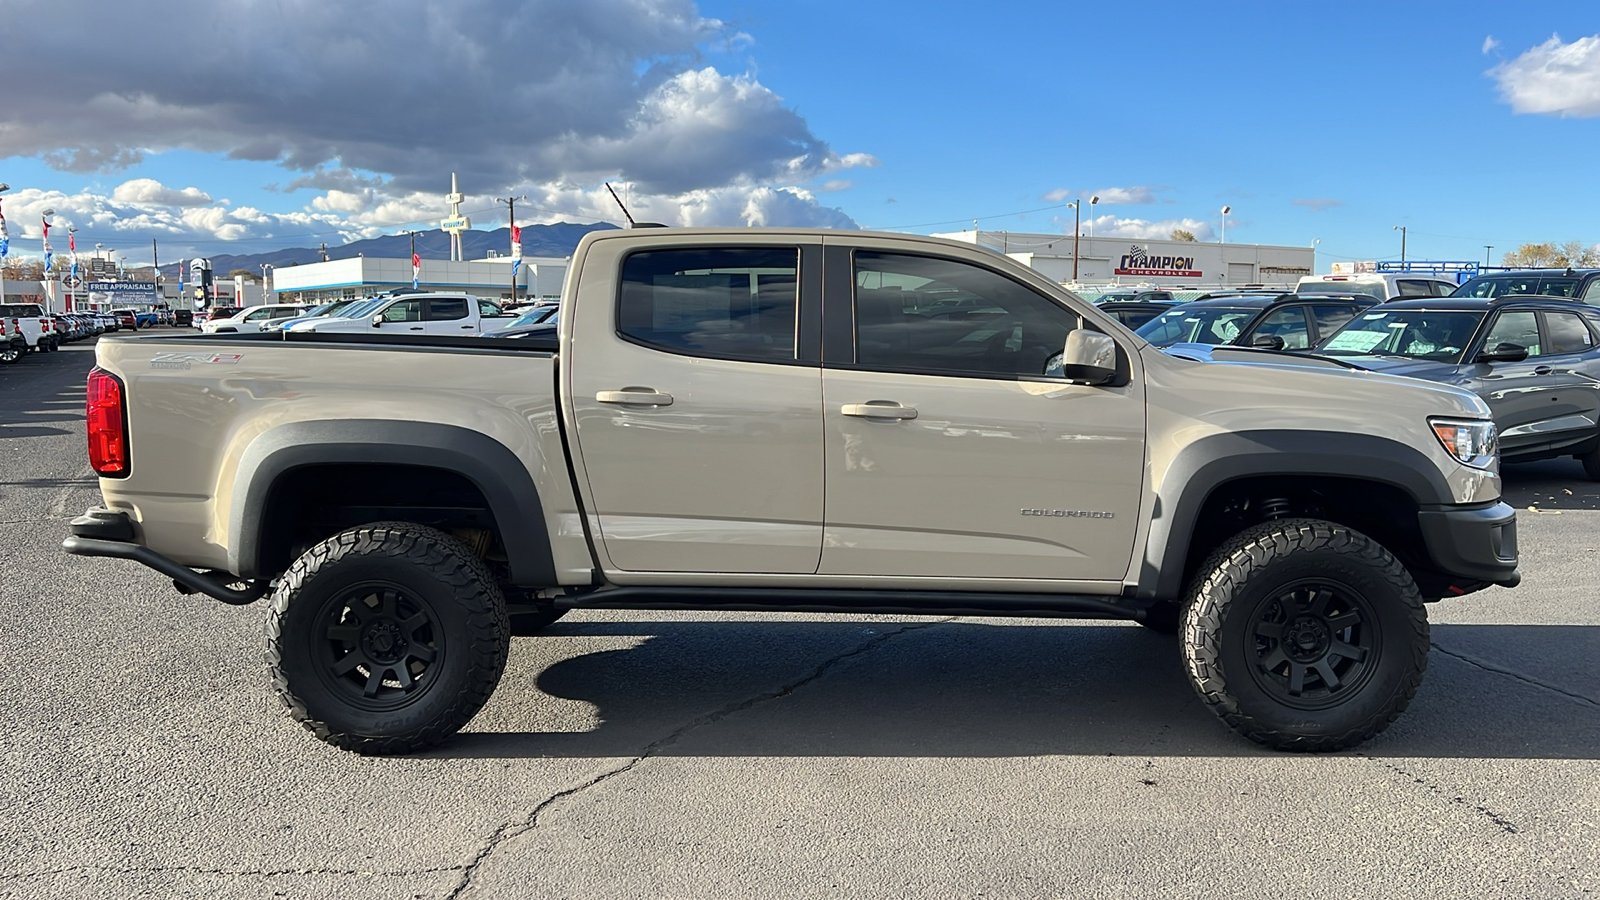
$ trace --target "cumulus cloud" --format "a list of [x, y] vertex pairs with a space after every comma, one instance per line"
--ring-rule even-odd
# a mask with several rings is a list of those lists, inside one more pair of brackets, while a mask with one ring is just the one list
[[[1182, 229], [1191, 233], [1200, 241], [1212, 240], [1216, 232], [1212, 225], [1204, 221], [1190, 218], [1165, 219], [1156, 221], [1106, 215], [1092, 218], [1092, 232], [1095, 237], [1121, 237], [1148, 240], [1167, 240], [1174, 230]], [[1091, 229], [1086, 225], [1084, 234], [1089, 234]]]
[[1496, 80], [1503, 100], [1511, 105], [1513, 112], [1578, 117], [1600, 116], [1600, 35], [1583, 37], [1567, 44], [1557, 34], [1545, 42], [1489, 70], [1488, 74]]
[[132, 179], [119, 185], [113, 190], [110, 200], [126, 204], [147, 204], [182, 207], [210, 205], [215, 202], [210, 195], [194, 187], [179, 189], [170, 188], [151, 178]]
[[1342, 201], [1329, 198], [1299, 198], [1291, 201], [1293, 205], [1309, 208], [1314, 212], [1320, 212], [1332, 208], [1342, 206]]

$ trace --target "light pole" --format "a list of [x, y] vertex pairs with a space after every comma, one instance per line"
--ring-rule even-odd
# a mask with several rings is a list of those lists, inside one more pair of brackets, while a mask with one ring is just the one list
[[1090, 237], [1093, 238], [1093, 224], [1094, 222], [1093, 207], [1098, 204], [1100, 198], [1096, 195], [1092, 195], [1089, 202], [1091, 207], [1091, 215], [1089, 223]]
[[1312, 274], [1314, 274], [1316, 270], [1316, 253], [1320, 243], [1320, 238], [1314, 238], [1312, 242], [1311, 248], [1313, 252], [1312, 261]]
[[270, 273], [274, 268], [272, 264], [260, 263], [260, 267], [263, 273], [262, 282], [263, 305], [267, 305], [273, 302], [273, 298], [269, 295], [268, 281]]
[[1490, 266], [1490, 253], [1493, 249], [1493, 245], [1484, 245], [1485, 252], [1485, 267]]
[[1398, 226], [1393, 226], [1392, 230], [1397, 230], [1401, 232], [1402, 237], [1401, 254], [1400, 260], [1403, 264], [1406, 260], [1406, 248], [1407, 226]]
[[1226, 218], [1231, 212], [1231, 206], [1225, 205], [1221, 208], [1221, 237], [1220, 242], [1225, 244], [1226, 240], [1225, 236], [1226, 232]]
[[1074, 209], [1075, 219], [1074, 231], [1073, 280], [1076, 284], [1079, 276], [1079, 244], [1080, 222], [1080, 201], [1070, 203], [1067, 205]]
[[70, 272], [67, 282], [68, 291], [66, 307], [70, 312], [71, 307], [81, 299], [78, 297], [79, 267], [75, 243], [75, 233], [79, 229], [75, 226], [68, 226], [69, 238]]

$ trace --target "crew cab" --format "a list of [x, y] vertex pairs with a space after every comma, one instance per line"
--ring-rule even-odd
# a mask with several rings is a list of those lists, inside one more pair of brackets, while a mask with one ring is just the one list
[[285, 320], [301, 314], [306, 310], [304, 306], [284, 304], [285, 305], [264, 305], [240, 309], [232, 315], [224, 318], [211, 317], [200, 327], [204, 333], [224, 333], [257, 332], [265, 330], [269, 323], [275, 320]]
[[508, 327], [517, 316], [503, 310], [492, 301], [465, 294], [443, 293], [405, 293], [380, 299], [364, 307], [348, 307], [337, 315], [310, 319], [287, 325], [283, 330], [298, 333], [324, 333], [343, 332], [448, 335], [456, 336], [475, 335]]
[[244, 605], [270, 593], [268, 656], [274, 684], [290, 715], [327, 743], [366, 754], [410, 752], [442, 741], [475, 715], [501, 678], [513, 629], [525, 634], [577, 607], [1126, 618], [1181, 637], [1174, 650], [1203, 703], [1240, 734], [1276, 749], [1331, 750], [1354, 746], [1389, 725], [1419, 688], [1429, 647], [1425, 602], [1519, 582], [1514, 511], [1501, 500], [1494, 424], [1482, 399], [1456, 387], [1363, 371], [1321, 358], [1221, 347], [1205, 362], [1168, 356], [1067, 290], [1012, 260], [966, 244], [912, 235], [818, 230], [652, 228], [587, 234], [573, 255], [560, 322], [552, 336], [499, 341], [392, 329], [385, 314], [359, 320], [360, 329], [100, 340], [88, 387], [89, 455], [104, 501], [72, 522], [68, 553], [135, 560], [172, 578], [178, 589]]

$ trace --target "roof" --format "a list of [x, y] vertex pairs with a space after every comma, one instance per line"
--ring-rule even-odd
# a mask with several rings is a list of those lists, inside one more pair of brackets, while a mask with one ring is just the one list
[[1587, 310], [1593, 313], [1600, 311], [1577, 300], [1537, 295], [1514, 294], [1491, 298], [1450, 297], [1414, 298], [1387, 302], [1373, 309], [1421, 309], [1441, 311], [1483, 311], [1495, 308], [1510, 307], [1544, 309]]

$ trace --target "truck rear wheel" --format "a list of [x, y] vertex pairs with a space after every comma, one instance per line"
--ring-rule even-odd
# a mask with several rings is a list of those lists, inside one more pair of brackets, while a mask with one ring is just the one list
[[481, 561], [459, 540], [438, 530], [410, 523], [389, 522], [349, 529], [311, 548], [290, 567], [275, 590], [267, 628], [267, 657], [280, 698], [291, 716], [326, 743], [364, 754], [400, 754], [436, 745], [460, 729], [480, 710], [501, 678], [508, 654], [510, 633], [504, 599]]
[[1201, 699], [1224, 721], [1244, 736], [1277, 750], [1330, 751], [1352, 747], [1383, 731], [1406, 707], [1422, 682], [1430, 641], [1424, 603], [1410, 575], [1386, 549], [1357, 531], [1321, 520], [1285, 518], [1248, 529], [1224, 544], [1208, 558], [1187, 598], [1181, 644], [1186, 669]]

